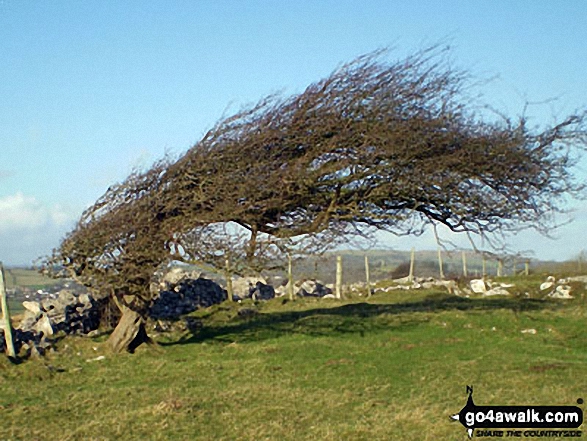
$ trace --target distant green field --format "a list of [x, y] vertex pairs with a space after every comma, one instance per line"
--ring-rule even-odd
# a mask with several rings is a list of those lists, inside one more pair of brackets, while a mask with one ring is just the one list
[[[575, 405], [579, 398], [587, 399], [587, 306], [582, 285], [574, 285], [576, 300], [561, 302], [540, 300], [537, 290], [540, 277], [518, 280], [520, 292], [530, 291], [533, 300], [520, 297], [472, 299], [450, 296], [441, 291], [396, 292], [340, 301], [309, 299], [292, 302], [276, 299], [263, 304], [227, 303], [191, 314], [202, 321], [203, 327], [193, 333], [186, 330], [170, 334], [153, 334], [159, 347], [140, 347], [136, 354], [111, 355], [103, 338], [68, 337], [58, 342], [58, 352], [14, 366], [0, 356], [1, 414], [0, 439], [136, 440], [468, 440], [464, 427], [448, 418], [466, 404], [466, 385], [473, 385], [476, 405]], [[238, 314], [243, 307], [253, 312]]]
[[37, 271], [32, 269], [18, 268], [5, 268], [6, 285], [8, 289], [10, 289], [16, 286], [38, 289], [56, 284], [58, 281], [42, 275]]

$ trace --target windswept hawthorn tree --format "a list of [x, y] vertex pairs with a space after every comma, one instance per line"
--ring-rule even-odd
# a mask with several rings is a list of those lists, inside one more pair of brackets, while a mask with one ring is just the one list
[[265, 266], [273, 250], [285, 250], [302, 237], [318, 248], [350, 235], [365, 235], [378, 229], [400, 234], [418, 234], [429, 225], [443, 224], [451, 230], [484, 237], [528, 227], [547, 233], [555, 213], [562, 210], [567, 195], [578, 196], [583, 186], [572, 177], [573, 154], [586, 146], [585, 114], [571, 115], [546, 130], [530, 129], [525, 120], [485, 119], [463, 92], [467, 75], [451, 69], [442, 52], [433, 48], [396, 62], [386, 62], [382, 51], [365, 55], [343, 66], [299, 94], [288, 97], [272, 96], [219, 122], [201, 140], [178, 159], [159, 162], [146, 172], [132, 174], [125, 182], [113, 187], [88, 211], [47, 262], [46, 268], [58, 266], [84, 283], [108, 293], [125, 304], [126, 313], [111, 338], [115, 349], [130, 348], [145, 339], [143, 317], [150, 301], [149, 280], [159, 266], [171, 260], [201, 259], [220, 266], [228, 252], [253, 266]]

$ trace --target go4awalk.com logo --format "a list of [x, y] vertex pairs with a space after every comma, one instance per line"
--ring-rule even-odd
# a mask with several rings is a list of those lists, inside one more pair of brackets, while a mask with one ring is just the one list
[[[467, 386], [468, 399], [466, 404], [460, 412], [451, 416], [453, 420], [458, 421], [466, 428], [470, 439], [474, 434], [478, 437], [582, 437], [582, 432], [578, 429], [583, 421], [583, 410], [576, 406], [476, 406], [472, 398], [473, 391], [472, 386]], [[578, 404], [582, 404], [584, 400], [578, 399]]]

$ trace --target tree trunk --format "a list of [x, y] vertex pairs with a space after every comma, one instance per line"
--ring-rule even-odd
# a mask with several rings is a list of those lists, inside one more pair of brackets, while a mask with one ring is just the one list
[[112, 349], [116, 353], [127, 351], [133, 353], [136, 348], [143, 343], [152, 343], [146, 332], [144, 319], [141, 314], [129, 308], [124, 307], [121, 319], [111, 335], [108, 341]]

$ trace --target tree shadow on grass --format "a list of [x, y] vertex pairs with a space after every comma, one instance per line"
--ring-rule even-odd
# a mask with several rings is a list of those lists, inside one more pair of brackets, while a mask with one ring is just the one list
[[253, 309], [251, 315], [236, 316], [226, 322], [206, 324], [192, 333], [174, 342], [162, 343], [162, 345], [171, 345], [210, 342], [253, 342], [277, 338], [286, 335], [299, 334], [317, 337], [350, 334], [363, 334], [393, 329], [401, 332], [431, 320], [436, 313], [447, 311], [462, 311], [477, 312], [503, 310], [511, 311], [516, 317], [519, 313], [549, 309], [553, 310], [561, 308], [562, 304], [539, 300], [509, 298], [473, 299], [444, 295], [434, 295], [419, 301], [389, 304], [379, 303], [352, 303], [331, 307], [321, 307], [299, 311], [255, 312]]

